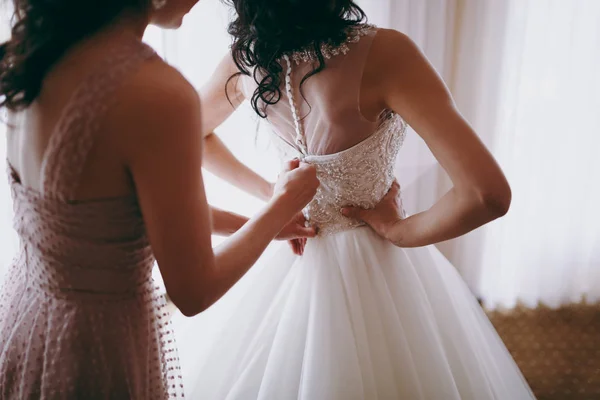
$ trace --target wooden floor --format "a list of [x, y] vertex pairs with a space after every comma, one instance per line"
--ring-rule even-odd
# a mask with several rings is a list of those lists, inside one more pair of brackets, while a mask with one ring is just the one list
[[555, 310], [542, 307], [532, 310], [523, 308], [507, 313], [490, 313], [490, 318], [515, 359], [539, 400], [600, 400], [600, 305], [577, 305]]

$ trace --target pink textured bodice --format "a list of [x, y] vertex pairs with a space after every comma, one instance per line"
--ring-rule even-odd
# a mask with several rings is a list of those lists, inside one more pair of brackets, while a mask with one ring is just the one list
[[15, 227], [20, 239], [20, 251], [9, 271], [0, 295], [0, 399], [164, 399], [184, 396], [172, 332], [166, 316], [164, 299], [153, 283], [151, 274], [154, 260], [136, 196], [84, 201], [74, 201], [81, 173], [115, 89], [146, 60], [154, 56], [154, 51], [136, 41], [117, 45], [104, 64], [83, 82], [70, 100], [48, 145], [42, 167], [42, 189], [38, 192], [23, 185], [14, 169], [9, 168], [15, 215]]
[[21, 184], [15, 172], [11, 169], [11, 180], [15, 217], [15, 228], [21, 240], [21, 261], [25, 264], [30, 288], [43, 294], [63, 299], [85, 297], [89, 299], [100, 298], [113, 299], [132, 297], [138, 295], [151, 275], [154, 259], [145, 232], [143, 220], [135, 197], [68, 203], [43, 196]]

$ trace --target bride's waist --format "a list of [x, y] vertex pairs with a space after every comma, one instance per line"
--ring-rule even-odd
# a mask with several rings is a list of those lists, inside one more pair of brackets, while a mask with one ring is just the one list
[[363, 222], [352, 220], [347, 220], [343, 221], [335, 221], [324, 223], [320, 223], [310, 222], [310, 226], [314, 226], [318, 228], [318, 236], [321, 237], [334, 235], [343, 232], [349, 231], [358, 228], [365, 227], [367, 226]]
[[338, 178], [335, 170], [319, 170], [318, 174], [321, 184], [315, 196], [305, 209], [304, 213], [311, 226], [317, 227], [321, 235], [328, 235], [356, 228], [364, 225], [364, 223], [346, 217], [340, 212], [343, 207], [353, 206], [368, 209], [374, 208], [378, 204], [388, 191], [393, 181], [393, 175], [383, 178], [379, 177], [367, 180], [339, 173], [343, 176]]
[[357, 220], [345, 217], [341, 212], [342, 207], [353, 204], [331, 203], [326, 203], [324, 204], [316, 199], [307, 206], [304, 210], [304, 214], [310, 226], [317, 228], [319, 236], [323, 236], [332, 235], [337, 233], [354, 229], [365, 225], [364, 223]]

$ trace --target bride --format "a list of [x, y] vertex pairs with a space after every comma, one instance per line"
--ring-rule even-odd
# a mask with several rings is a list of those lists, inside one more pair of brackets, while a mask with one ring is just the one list
[[[532, 399], [532, 393], [501, 340], [455, 269], [431, 244], [457, 237], [507, 213], [511, 191], [499, 166], [458, 111], [444, 83], [412, 41], [401, 33], [364, 24], [365, 14], [351, 0], [304, 0], [300, 1], [230, 0], [238, 15], [228, 29], [234, 40], [231, 50], [202, 92], [204, 132], [207, 136], [207, 168], [259, 196], [269, 192], [267, 183], [238, 164], [212, 132], [246, 98], [258, 115], [268, 120], [286, 156], [291, 154], [316, 167], [321, 186], [304, 213], [308, 226], [318, 232], [317, 237], [293, 244], [297, 257], [284, 246], [259, 262], [234, 309], [198, 369], [186, 372], [194, 384], [191, 399], [299, 399], [308, 400], [395, 399]], [[453, 188], [430, 209], [406, 218], [398, 201], [399, 189], [394, 182], [394, 164], [409, 124], [421, 136], [453, 181]], [[210, 317], [194, 328], [197, 333], [214, 323]], [[181, 342], [183, 357], [194, 357]]]

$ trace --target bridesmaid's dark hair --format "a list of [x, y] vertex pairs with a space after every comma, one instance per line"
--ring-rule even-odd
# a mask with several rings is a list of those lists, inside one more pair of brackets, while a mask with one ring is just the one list
[[39, 95], [44, 78], [52, 67], [72, 45], [100, 29], [128, 8], [147, 9], [150, 0], [13, 0], [13, 10], [11, 36], [7, 42], [0, 44], [0, 108], [5, 107], [11, 110], [18, 110], [28, 107]]
[[234, 61], [240, 71], [231, 77], [228, 82], [240, 75], [251, 75], [250, 70], [254, 69], [253, 76], [258, 86], [251, 99], [251, 104], [256, 113], [262, 118], [266, 118], [265, 107], [276, 104], [281, 98], [281, 84], [283, 68], [279, 60], [285, 54], [307, 48], [314, 49], [318, 62], [314, 70], [305, 76], [301, 83], [325, 68], [325, 61], [321, 48], [321, 44], [330, 43], [336, 45], [345, 40], [347, 29], [362, 23], [367, 19], [363, 11], [353, 0], [223, 0], [237, 11], [235, 18], [228, 27], [228, 31], [233, 37], [231, 52]]

